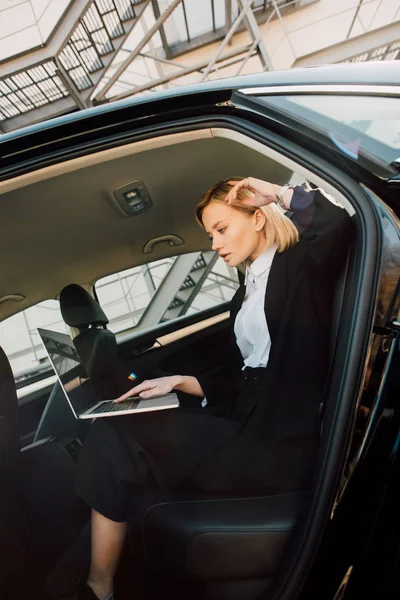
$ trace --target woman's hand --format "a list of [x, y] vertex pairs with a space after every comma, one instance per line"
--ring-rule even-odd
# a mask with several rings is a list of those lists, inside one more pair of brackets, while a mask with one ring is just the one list
[[277, 196], [281, 190], [281, 186], [251, 177], [249, 177], [236, 183], [228, 194], [226, 198], [228, 205], [232, 204], [237, 198], [238, 192], [242, 189], [246, 189], [253, 193], [255, 197], [241, 200], [242, 203], [252, 206], [261, 207], [277, 201]]
[[157, 378], [149, 380], [146, 380], [136, 386], [129, 391], [117, 398], [114, 402], [118, 403], [126, 400], [130, 397], [138, 395], [143, 398], [151, 398], [155, 396], [164, 395], [169, 393], [181, 382], [181, 377], [179, 376], [172, 376]]

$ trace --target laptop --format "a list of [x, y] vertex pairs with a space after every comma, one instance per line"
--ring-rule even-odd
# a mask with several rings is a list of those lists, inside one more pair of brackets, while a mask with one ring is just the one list
[[98, 401], [93, 385], [87, 375], [72, 340], [67, 334], [39, 328], [37, 331], [69, 405], [76, 419], [90, 419], [102, 417], [109, 417], [153, 411], [176, 408], [180, 405], [176, 394], [172, 393], [143, 400], [140, 396], [133, 396], [122, 402], [116, 403], [114, 399]]

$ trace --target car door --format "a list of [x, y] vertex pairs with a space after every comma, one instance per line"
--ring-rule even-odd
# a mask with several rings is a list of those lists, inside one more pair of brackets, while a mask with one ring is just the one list
[[[398, 217], [400, 213], [399, 193], [400, 185], [400, 87], [396, 85], [283, 85], [277, 86], [257, 86], [238, 89], [232, 95], [231, 104], [242, 113], [246, 112], [252, 124], [254, 135], [260, 136], [260, 125], [268, 123], [269, 139], [279, 151], [291, 156], [306, 166], [313, 164], [313, 172], [323, 175], [325, 182], [338, 171], [342, 173], [342, 181], [334, 183], [337, 189], [350, 194], [361, 215], [367, 219], [367, 212], [379, 224], [376, 230], [367, 228], [362, 250], [368, 254], [360, 281], [371, 277], [371, 264], [379, 276], [368, 294], [367, 303], [358, 306], [364, 315], [370, 315], [360, 327], [369, 338], [369, 358], [358, 410], [355, 414], [353, 436], [349, 447], [341, 437], [341, 447], [349, 450], [342, 474], [342, 486], [338, 489], [330, 524], [316, 564], [301, 597], [343, 597], [348, 587], [349, 598], [362, 593], [389, 596], [394, 590], [397, 546], [391, 534], [382, 559], [377, 545], [387, 532], [388, 520], [398, 530], [399, 520], [392, 506], [397, 493], [392, 480], [399, 476], [398, 449], [399, 413], [394, 397], [399, 388], [396, 368], [399, 358], [399, 312], [400, 234]], [[363, 347], [359, 340], [353, 357], [360, 360]], [[322, 584], [323, 572], [330, 581], [330, 589]], [[374, 389], [373, 377], [380, 381], [381, 390]], [[371, 478], [367, 487], [360, 484], [364, 477]], [[314, 514], [314, 525], [322, 508], [321, 504]], [[374, 528], [365, 525], [376, 520]], [[376, 576], [370, 576], [373, 563]], [[375, 501], [364, 501], [372, 494]], [[390, 419], [381, 418], [385, 413], [391, 415]], [[364, 552], [367, 557], [365, 564], [362, 558]], [[388, 510], [382, 510], [381, 501]], [[333, 574], [336, 568], [336, 585]], [[274, 139], [272, 132], [280, 137]]]

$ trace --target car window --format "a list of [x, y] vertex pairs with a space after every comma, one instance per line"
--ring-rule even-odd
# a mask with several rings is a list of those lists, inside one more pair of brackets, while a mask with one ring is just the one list
[[300, 95], [293, 94], [289, 96], [269, 97], [258, 97], [260, 101], [270, 107], [295, 119], [299, 123], [303, 123], [327, 137], [334, 146], [350, 158], [362, 162], [371, 161], [386, 170], [388, 175], [396, 173], [396, 168], [389, 166], [400, 158], [400, 99], [396, 97], [366, 96], [332, 94], [316, 95], [306, 94]]
[[[172, 266], [179, 267], [178, 257], [172, 257], [122, 271], [99, 280], [96, 285], [96, 290], [100, 304], [110, 320], [109, 328], [116, 334], [126, 332], [138, 326], [146, 309], [154, 298], [161, 285], [171, 274]], [[58, 300], [46, 300], [0, 322], [0, 344], [9, 359], [18, 388], [50, 368], [37, 331], [38, 326], [60, 332], [69, 332], [69, 328], [63, 321]], [[238, 285], [237, 272], [226, 264], [212, 252], [186, 254], [188, 274], [184, 279], [163, 313], [162, 322], [183, 314], [192, 314], [230, 300]], [[185, 307], [185, 301], [192, 291], [194, 296]]]
[[142, 326], [144, 317], [147, 327], [185, 315], [189, 315], [213, 307], [230, 300], [238, 286], [237, 272], [213, 252], [200, 252], [159, 260], [105, 277], [97, 282], [95, 288], [99, 302], [110, 321], [109, 328], [115, 333], [125, 333]]
[[9, 359], [17, 384], [25, 379], [31, 379], [43, 370], [48, 370], [49, 366], [46, 360], [46, 355], [36, 330], [39, 326], [61, 332], [67, 332], [68, 328], [62, 318], [58, 300], [46, 300], [0, 322], [0, 344]]

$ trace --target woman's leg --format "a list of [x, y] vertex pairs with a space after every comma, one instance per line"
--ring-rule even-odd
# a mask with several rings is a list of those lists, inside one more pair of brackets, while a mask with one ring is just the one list
[[105, 600], [109, 597], [113, 590], [113, 581], [125, 539], [127, 526], [125, 522], [119, 522], [109, 519], [92, 508], [91, 519], [91, 564], [90, 571], [87, 583], [92, 589], [96, 595], [101, 600]]
[[230, 437], [237, 427], [236, 423], [220, 418], [198, 414], [192, 414], [175, 411], [161, 411], [130, 417], [116, 417], [112, 419], [96, 419], [82, 449], [77, 466], [75, 487], [77, 495], [92, 507], [91, 565], [88, 583], [98, 597], [103, 600], [110, 595], [114, 576], [126, 534], [126, 521], [136, 503], [129, 498], [131, 486], [140, 488], [152, 498], [155, 492], [185, 487], [204, 458], [210, 456], [214, 448]]

